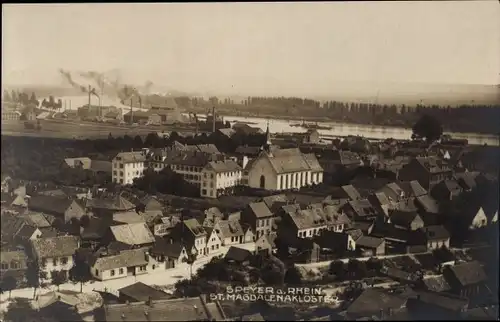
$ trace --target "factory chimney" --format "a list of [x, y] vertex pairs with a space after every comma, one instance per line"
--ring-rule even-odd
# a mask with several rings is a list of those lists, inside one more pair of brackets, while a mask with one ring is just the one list
[[91, 106], [91, 92], [92, 90], [90, 84], [88, 87], [88, 108], [90, 112]]
[[132, 101], [132, 97], [130, 100], [130, 124], [133, 124], [134, 123], [133, 118], [133, 114]]
[[213, 106], [212, 109], [212, 118], [213, 118], [212, 122], [213, 122], [212, 126], [212, 130], [215, 134], [216, 130], [216, 119], [215, 110], [215, 106]]

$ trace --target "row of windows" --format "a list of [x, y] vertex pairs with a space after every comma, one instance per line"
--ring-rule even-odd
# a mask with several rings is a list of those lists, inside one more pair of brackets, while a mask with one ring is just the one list
[[[68, 262], [68, 257], [61, 257], [60, 259], [56, 258], [53, 258], [52, 260], [52, 264], [53, 266], [57, 266], [59, 261], [61, 265], [66, 265]], [[41, 264], [42, 266], [46, 266], [47, 262], [47, 259], [43, 258], [45, 259], [42, 259]]]
[[191, 166], [177, 165], [171, 165], [171, 169], [173, 170], [189, 172], [201, 172], [202, 170], [202, 168], [200, 167]]
[[[123, 268], [119, 268], [119, 273], [120, 275], [124, 274], [124, 270]], [[111, 277], [112, 276], [115, 276], [115, 271], [113, 268], [110, 272]], [[98, 271], [96, 269], [96, 275]]]
[[301, 172], [299, 173], [287, 174], [280, 176], [280, 185], [281, 189], [286, 189], [294, 187], [299, 187], [309, 183], [309, 181], [311, 181], [315, 183], [320, 180], [319, 179], [319, 173], [311, 173], [311, 177], [309, 173], [310, 172]]
[[[22, 265], [20, 263], [12, 262], [10, 264], [10, 269], [18, 269], [22, 268]], [[4, 270], [8, 270], [9, 268], [9, 263], [1, 263], [1, 269]]]
[[202, 189], [202, 193], [201, 194], [202, 196], [206, 196], [215, 197], [215, 190], [211, 190], [213, 189], [207, 191], [207, 189]]
[[257, 220], [256, 227], [265, 227], [270, 225], [270, 219], [264, 219], [260, 220]]
[[[133, 171], [131, 172], [127, 172], [127, 176], [136, 176], [143, 175], [144, 173], [144, 171]], [[115, 170], [113, 173], [114, 176], [118, 176], [122, 177], [124, 176], [124, 172], [123, 171], [119, 171], [119, 172]]]

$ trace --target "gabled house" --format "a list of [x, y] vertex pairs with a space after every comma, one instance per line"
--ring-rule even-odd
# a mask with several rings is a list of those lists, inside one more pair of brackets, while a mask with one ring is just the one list
[[166, 269], [171, 268], [179, 267], [181, 264], [185, 263], [188, 258], [188, 253], [185, 246], [178, 242], [170, 242], [164, 238], [157, 237], [155, 243], [150, 251], [150, 257], [157, 263], [158, 267]]
[[45, 214], [53, 215], [65, 221], [63, 222], [69, 222], [73, 218], [79, 219], [86, 214], [85, 208], [76, 201], [71, 199], [37, 195], [30, 198], [28, 204], [28, 209], [36, 211], [41, 212]]
[[140, 248], [138, 249], [123, 250], [119, 252], [114, 252], [110, 255], [106, 252], [98, 252], [92, 257], [89, 263], [91, 275], [95, 278], [102, 281], [129, 276], [134, 276], [147, 273], [148, 257], [147, 248]]
[[73, 256], [78, 248], [79, 248], [80, 242], [79, 238], [74, 236], [58, 236], [60, 237], [42, 238], [31, 240], [31, 248], [33, 257], [42, 271], [46, 273], [47, 278], [51, 278], [52, 271], [58, 271], [67, 273], [73, 266]]
[[176, 228], [177, 236], [175, 241], [182, 241], [186, 246], [188, 253], [196, 252], [199, 256], [208, 255], [207, 242], [207, 232], [204, 228], [196, 219], [192, 218], [187, 220], [182, 221]]
[[144, 247], [151, 246], [155, 241], [154, 236], [145, 223], [136, 223], [132, 224], [122, 224], [110, 227], [108, 231], [108, 235], [105, 239], [109, 242], [114, 241], [123, 243], [130, 246], [137, 247]]
[[356, 243], [354, 239], [351, 235], [346, 232], [338, 232], [323, 230], [320, 235], [314, 238], [315, 242], [323, 249], [329, 249], [334, 251], [337, 253], [342, 254], [346, 251], [356, 251]]
[[257, 188], [269, 190], [281, 190], [298, 189], [304, 186], [323, 182], [323, 169], [314, 154], [302, 154], [299, 149], [284, 149], [274, 150], [268, 149], [263, 151], [254, 159], [250, 161], [245, 169], [248, 173], [248, 185], [253, 188]]
[[155, 288], [145, 284], [141, 282], [138, 282], [133, 284], [119, 289], [118, 292], [118, 298], [121, 303], [129, 303], [146, 301], [151, 300], [155, 300], [170, 299], [173, 297], [166, 293]]
[[457, 180], [453, 179], [447, 179], [440, 182], [434, 186], [431, 190], [431, 196], [438, 201], [443, 201], [452, 200], [459, 196], [463, 192], [463, 188]]
[[364, 236], [364, 235], [355, 240], [356, 246], [356, 250], [360, 252], [363, 257], [374, 256], [380, 256], [385, 254], [385, 241], [383, 238], [379, 238], [370, 236]]
[[240, 265], [248, 265], [251, 257], [252, 257], [252, 253], [249, 250], [240, 248], [235, 246], [231, 246], [224, 257], [225, 260], [230, 263]]
[[147, 196], [141, 200], [139, 206], [138, 204], [138, 208], [141, 212], [154, 211], [162, 211], [164, 207], [163, 205], [156, 197], [152, 196]]
[[343, 197], [349, 200], [353, 201], [362, 199], [362, 197], [359, 191], [352, 185], [345, 185], [341, 187], [341, 188], [344, 194], [344, 196]]
[[465, 209], [461, 209], [461, 213], [459, 214], [459, 218], [454, 219], [462, 222], [464, 226], [471, 230], [475, 230], [484, 227], [488, 225], [488, 218], [485, 213], [483, 209], [480, 205], [476, 204], [470, 204], [465, 207]]
[[368, 199], [362, 199], [360, 200], [350, 201], [344, 205], [341, 209], [349, 218], [351, 220], [371, 220], [379, 218], [385, 216], [378, 212], [371, 204]]
[[485, 285], [487, 280], [487, 276], [482, 266], [476, 261], [457, 264], [459, 265], [454, 265], [446, 266], [443, 272], [444, 276], [450, 285], [453, 293], [463, 297], [472, 297], [476, 296], [481, 292]]
[[253, 241], [253, 235], [250, 230], [246, 230], [249, 236], [245, 236], [245, 233], [239, 221], [233, 220], [220, 220], [215, 223], [213, 227], [218, 235], [221, 241], [223, 246], [239, 244]]
[[321, 208], [311, 208], [307, 209], [298, 209], [292, 212], [286, 212], [280, 224], [280, 235], [287, 234], [302, 238], [311, 238], [327, 228], [325, 217], [326, 217]]
[[126, 304], [112, 304], [104, 305], [96, 319], [100, 321], [136, 321], [141, 322], [164, 321], [222, 321], [226, 320], [226, 316], [221, 306], [218, 301], [207, 302], [202, 296], [201, 297], [161, 300], [151, 300]]
[[221, 240], [218, 235], [215, 229], [213, 228], [204, 228], [207, 233], [207, 239], [206, 244], [207, 254], [209, 254], [220, 251], [219, 250], [222, 245]]
[[440, 211], [439, 205], [437, 201], [429, 195], [423, 195], [415, 199], [415, 206], [419, 209], [419, 214], [424, 221], [425, 225], [434, 225], [438, 223], [438, 218]]
[[9, 193], [2, 193], [1, 198], [1, 203], [2, 207], [19, 207], [26, 208], [28, 205], [27, 201], [25, 197], [25, 196], [15, 194], [13, 192]]
[[272, 254], [276, 253], [277, 249], [275, 242], [276, 237], [278, 236], [274, 233], [272, 233], [268, 235], [262, 235], [256, 242], [255, 240], [255, 245], [256, 253], [267, 254]]
[[130, 224], [141, 223], [145, 223], [144, 217], [140, 216], [137, 212], [133, 211], [130, 211], [126, 212], [118, 212], [113, 214], [113, 222], [117, 224]]
[[[386, 291], [369, 288], [361, 293], [347, 308], [346, 319], [351, 320], [355, 320], [366, 317], [379, 316], [381, 312], [387, 314], [393, 311], [407, 307], [406, 306], [407, 298], [395, 294], [391, 294]], [[383, 320], [383, 316], [379, 318]]]
[[450, 242], [450, 235], [444, 226], [435, 225], [433, 226], [427, 226], [419, 229], [423, 234], [425, 242], [427, 246], [428, 250], [438, 249], [443, 247], [449, 248]]
[[463, 318], [463, 313], [467, 310], [469, 303], [468, 299], [463, 298], [446, 293], [440, 293], [424, 291], [419, 291], [415, 297], [408, 300], [408, 307], [411, 311], [414, 320], [424, 320], [430, 317], [437, 320], [457, 320]]
[[251, 228], [254, 233], [255, 241], [263, 235], [271, 233], [272, 229], [276, 216], [272, 213], [264, 202], [252, 202], [243, 210], [241, 215], [242, 223], [248, 224]]
[[417, 212], [411, 211], [413, 212], [402, 211], [398, 210], [394, 210], [389, 213], [389, 220], [388, 222], [393, 224], [397, 228], [409, 230], [414, 231], [424, 227], [424, 222]]
[[436, 156], [429, 156], [427, 157], [416, 157], [413, 159], [400, 170], [397, 178], [402, 181], [409, 181], [416, 180], [420, 183], [422, 187], [428, 191], [435, 185], [441, 181], [453, 177], [453, 170], [449, 163], [445, 160], [443, 160]]
[[386, 219], [386, 222], [389, 216], [389, 209], [392, 208], [393, 204], [384, 192], [376, 192], [374, 193], [369, 195], [367, 199], [374, 208], [380, 213], [384, 215]]

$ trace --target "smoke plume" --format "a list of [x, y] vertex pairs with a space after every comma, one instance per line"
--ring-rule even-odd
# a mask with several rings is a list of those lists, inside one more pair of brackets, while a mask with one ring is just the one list
[[59, 71], [65, 80], [73, 87], [85, 93], [87, 93], [87, 87], [83, 85], [76, 83], [73, 79], [70, 72], [62, 69], [59, 70]]

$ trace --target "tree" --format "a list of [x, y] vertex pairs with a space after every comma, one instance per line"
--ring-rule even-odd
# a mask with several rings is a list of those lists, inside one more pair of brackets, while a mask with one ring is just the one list
[[189, 253], [187, 258], [186, 261], [187, 264], [190, 265], [190, 278], [192, 281], [193, 276], [192, 271], [193, 264], [194, 264], [197, 258], [197, 253]]
[[74, 257], [74, 266], [70, 269], [69, 274], [70, 280], [74, 282], [80, 283], [80, 293], [84, 292], [83, 291], [83, 285], [92, 279], [89, 266], [85, 260], [83, 254], [79, 252], [77, 252]]
[[142, 138], [138, 135], [136, 137], [135, 135], [134, 141], [134, 145], [135, 147], [139, 147], [139, 148], [143, 147], [143, 142]]
[[344, 263], [341, 261], [332, 261], [330, 264], [329, 271], [332, 275], [333, 274], [337, 276], [337, 278], [341, 278], [343, 277], [345, 272], [344, 267]]
[[55, 105], [55, 100], [53, 96], [51, 96], [53, 95], [49, 96], [48, 106], [46, 107], [53, 108], [54, 108], [56, 104]]
[[302, 276], [300, 272], [296, 266], [294, 265], [287, 269], [284, 279], [285, 283], [290, 284], [298, 285], [302, 284]]
[[11, 102], [12, 100], [10, 93], [6, 90], [4, 90], [4, 95], [3, 100], [7, 102]]
[[441, 123], [435, 118], [425, 113], [414, 125], [412, 129], [413, 133], [411, 138], [425, 138], [427, 142], [432, 143], [439, 139], [443, 133], [443, 128]]
[[34, 104], [38, 105], [38, 101], [34, 92], [32, 92], [29, 102]]
[[67, 282], [68, 278], [67, 277], [67, 272], [65, 271], [52, 271], [51, 274], [51, 280], [52, 284], [57, 286], [57, 290], [59, 291], [59, 286]]
[[17, 283], [16, 279], [12, 276], [6, 276], [1, 282], [1, 287], [2, 291], [8, 291], [9, 293], [9, 300], [11, 297], [11, 291], [15, 289], [17, 285]]
[[33, 296], [34, 299], [36, 295], [36, 290], [40, 287], [41, 283], [40, 280], [46, 277], [44, 272], [40, 270], [40, 268], [36, 262], [28, 262], [26, 274], [27, 283], [29, 287], [33, 287], [34, 291]]

